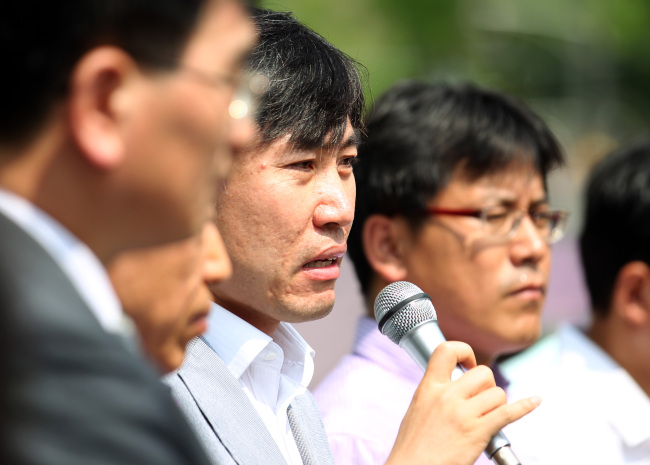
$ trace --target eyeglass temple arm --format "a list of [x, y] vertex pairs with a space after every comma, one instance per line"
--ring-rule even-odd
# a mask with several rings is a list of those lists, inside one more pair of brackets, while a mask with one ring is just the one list
[[453, 209], [437, 208], [433, 207], [431, 208], [427, 208], [426, 212], [433, 215], [440, 214], [446, 215], [461, 216], [469, 216], [473, 217], [480, 218], [482, 214], [482, 210], [470, 209]]

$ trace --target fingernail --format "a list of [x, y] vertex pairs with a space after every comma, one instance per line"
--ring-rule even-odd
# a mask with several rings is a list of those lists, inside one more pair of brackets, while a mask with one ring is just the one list
[[535, 405], [536, 408], [540, 404], [542, 400], [540, 396], [534, 396], [530, 398], [531, 402]]

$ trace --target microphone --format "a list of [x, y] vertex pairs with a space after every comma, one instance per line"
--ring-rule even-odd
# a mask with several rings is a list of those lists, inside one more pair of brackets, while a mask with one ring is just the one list
[[[436, 347], [445, 340], [438, 324], [436, 312], [429, 295], [423, 292], [418, 286], [406, 281], [400, 281], [387, 285], [378, 295], [374, 304], [374, 312], [380, 331], [409, 354], [423, 371], [426, 369], [430, 357]], [[485, 450], [485, 454], [497, 465], [522, 465], [510, 448], [510, 442], [503, 433], [500, 431], [492, 437]], [[451, 380], [458, 379], [465, 371], [459, 364], [452, 373]]]

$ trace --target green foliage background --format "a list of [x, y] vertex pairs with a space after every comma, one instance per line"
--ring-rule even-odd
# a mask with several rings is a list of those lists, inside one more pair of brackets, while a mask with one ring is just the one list
[[650, 4], [647, 0], [547, 0], [543, 2], [527, 0], [276, 0], [262, 2], [263, 7], [291, 11], [301, 20], [365, 66], [369, 73], [369, 91], [375, 97], [398, 79], [409, 77], [426, 79], [469, 80], [510, 92], [522, 98], [558, 127], [560, 138], [572, 147], [586, 134], [598, 133], [617, 142], [645, 133], [650, 114], [650, 36], [648, 32]]

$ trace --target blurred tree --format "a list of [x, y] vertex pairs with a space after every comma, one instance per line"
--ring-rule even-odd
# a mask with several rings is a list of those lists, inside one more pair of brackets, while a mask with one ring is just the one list
[[644, 131], [650, 120], [650, 44], [647, 28], [650, 17], [650, 2], [643, 0], [623, 0], [615, 3], [610, 0], [548, 0], [541, 2], [526, 0], [278, 0], [261, 2], [267, 8], [294, 11], [295, 15], [367, 67], [369, 74], [369, 89], [375, 96], [399, 79], [409, 77], [430, 79], [469, 80], [508, 91], [523, 98], [552, 120], [560, 121], [567, 127], [560, 131], [575, 139], [585, 132], [603, 131], [619, 138], [627, 138]]

